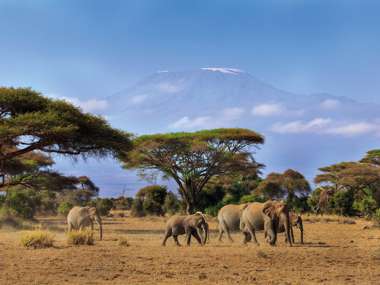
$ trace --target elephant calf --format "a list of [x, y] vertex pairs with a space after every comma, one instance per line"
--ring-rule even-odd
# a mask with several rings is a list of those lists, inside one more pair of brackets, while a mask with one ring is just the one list
[[100, 240], [102, 240], [102, 222], [100, 216], [97, 211], [98, 210], [94, 207], [80, 207], [76, 206], [71, 209], [67, 217], [68, 230], [69, 232], [73, 230], [81, 230], [86, 227], [91, 227], [92, 231], [94, 227], [94, 220], [99, 226], [100, 236]]
[[[185, 216], [180, 216], [176, 215], [171, 217], [166, 224], [165, 236], [162, 245], [165, 246], [168, 238], [172, 236], [177, 246], [181, 246], [178, 240], [178, 236], [181, 235], [186, 234], [187, 241], [187, 245], [190, 246], [191, 236], [193, 236], [202, 246], [206, 243], [208, 236], [209, 228], [204, 216], [201, 212], [194, 213], [196, 214]], [[202, 237], [204, 233], [204, 238]]]
[[[301, 216], [296, 214], [292, 212], [292, 213], [289, 214], [290, 224], [290, 233], [292, 240], [293, 244], [295, 239], [294, 238], [293, 227], [295, 227], [299, 229], [300, 231], [300, 243], [303, 244], [304, 242], [304, 233], [303, 222]], [[277, 231], [278, 233], [285, 232], [285, 217], [282, 217], [280, 220], [278, 229]], [[285, 233], [285, 240], [287, 243], [287, 237]]]

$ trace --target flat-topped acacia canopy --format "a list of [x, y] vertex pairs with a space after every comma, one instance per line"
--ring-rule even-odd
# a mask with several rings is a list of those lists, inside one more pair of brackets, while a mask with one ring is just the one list
[[204, 130], [193, 132], [181, 132], [162, 134], [144, 135], [139, 137], [135, 139], [134, 143], [137, 144], [143, 143], [149, 141], [161, 142], [178, 141], [183, 141], [183, 142], [195, 140], [198, 141], [208, 141], [212, 140], [227, 141], [237, 141], [255, 144], [260, 144], [264, 143], [264, 137], [260, 134], [254, 131], [248, 129], [238, 128], [219, 128], [221, 129]]
[[133, 142], [134, 148], [123, 157], [120, 157], [124, 164], [124, 168], [136, 168], [143, 171], [148, 170], [159, 170], [166, 176], [174, 179], [178, 185], [180, 193], [187, 206], [187, 211], [190, 213], [194, 212], [200, 192], [208, 181], [213, 177], [219, 175], [227, 175], [232, 173], [247, 172], [257, 172], [259, 167], [252, 157], [252, 150], [250, 147], [255, 146], [264, 142], [264, 137], [256, 132], [247, 129], [237, 128], [220, 128], [222, 129], [205, 130], [193, 132], [183, 132], [163, 134], [144, 135], [136, 138]]
[[42, 96], [41, 94], [28, 88], [9, 88], [1, 87], [0, 92], [0, 176], [2, 180], [0, 188], [4, 186], [7, 171], [15, 158], [22, 156], [26, 159], [25, 155], [38, 151], [48, 153], [55, 153], [74, 157], [80, 155], [84, 157], [91, 156], [101, 156], [110, 155], [117, 156], [120, 152], [130, 150], [132, 146], [130, 134], [113, 128], [101, 117], [82, 112], [82, 110], [63, 100], [56, 100]]

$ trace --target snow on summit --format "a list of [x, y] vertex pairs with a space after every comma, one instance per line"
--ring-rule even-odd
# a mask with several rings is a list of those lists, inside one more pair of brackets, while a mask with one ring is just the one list
[[243, 73], [243, 71], [239, 69], [233, 68], [215, 67], [208, 67], [204, 68], [200, 68], [203, 70], [211, 71], [216, 72], [220, 72], [222, 73], [236, 75], [240, 73]]

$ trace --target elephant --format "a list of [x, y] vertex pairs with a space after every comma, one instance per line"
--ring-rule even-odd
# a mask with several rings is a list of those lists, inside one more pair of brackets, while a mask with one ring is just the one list
[[223, 207], [219, 210], [217, 218], [219, 223], [219, 236], [218, 241], [222, 241], [223, 232], [224, 233], [226, 233], [228, 238], [230, 242], [234, 242], [230, 234], [231, 231], [237, 231], [239, 230], [240, 222], [240, 218], [244, 209], [249, 205], [247, 203], [245, 204], [238, 205], [230, 204]]
[[[203, 246], [206, 242], [208, 238], [209, 234], [209, 227], [204, 215], [200, 212], [196, 212], [195, 214], [191, 215], [183, 216], [175, 215], [170, 218], [169, 219], [166, 224], [165, 236], [161, 246], [165, 246], [168, 238], [172, 236], [177, 246], [181, 246], [178, 240], [178, 235], [186, 234], [187, 244], [190, 247], [191, 235]], [[202, 237], [204, 233], [204, 238]]]
[[279, 227], [280, 219], [284, 219], [285, 222], [283, 223], [289, 246], [292, 246], [292, 241], [290, 233], [290, 225], [289, 212], [287, 206], [283, 202], [273, 201], [270, 200], [264, 203], [257, 203], [259, 202], [250, 203], [243, 211], [240, 221], [240, 228], [244, 236], [243, 243], [245, 244], [252, 238], [257, 245], [259, 244], [256, 238], [255, 231], [264, 230], [265, 239], [270, 245], [275, 246], [277, 239], [277, 232]]
[[73, 230], [81, 230], [86, 227], [90, 226], [93, 231], [94, 227], [94, 220], [99, 226], [100, 236], [100, 240], [102, 240], [103, 231], [102, 228], [102, 222], [99, 214], [96, 208], [87, 206], [85, 207], [80, 207], [76, 206], [71, 209], [67, 217], [68, 231], [69, 232]]
[[[292, 213], [289, 214], [290, 224], [290, 233], [292, 240], [293, 244], [294, 242], [294, 240], [293, 227], [297, 227], [300, 231], [300, 243], [303, 244], [304, 242], [304, 234], [303, 221], [301, 216], [296, 214], [292, 212]], [[284, 232], [285, 232], [285, 220], [286, 220], [283, 215], [280, 219], [280, 221], [277, 232], [279, 233]], [[285, 240], [287, 243], [287, 238], [285, 233]]]

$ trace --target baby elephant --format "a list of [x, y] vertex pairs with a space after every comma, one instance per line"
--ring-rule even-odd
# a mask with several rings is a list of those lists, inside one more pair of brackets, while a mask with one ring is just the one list
[[[177, 215], [173, 216], [167, 221], [166, 226], [165, 236], [162, 245], [165, 246], [168, 238], [172, 236], [177, 246], [181, 246], [178, 240], [178, 236], [181, 235], [186, 234], [187, 241], [187, 245], [190, 246], [191, 236], [193, 236], [202, 246], [206, 243], [208, 236], [209, 228], [204, 216], [201, 212], [196, 212], [195, 214], [186, 216], [179, 216]], [[202, 237], [204, 233], [204, 238]]]

